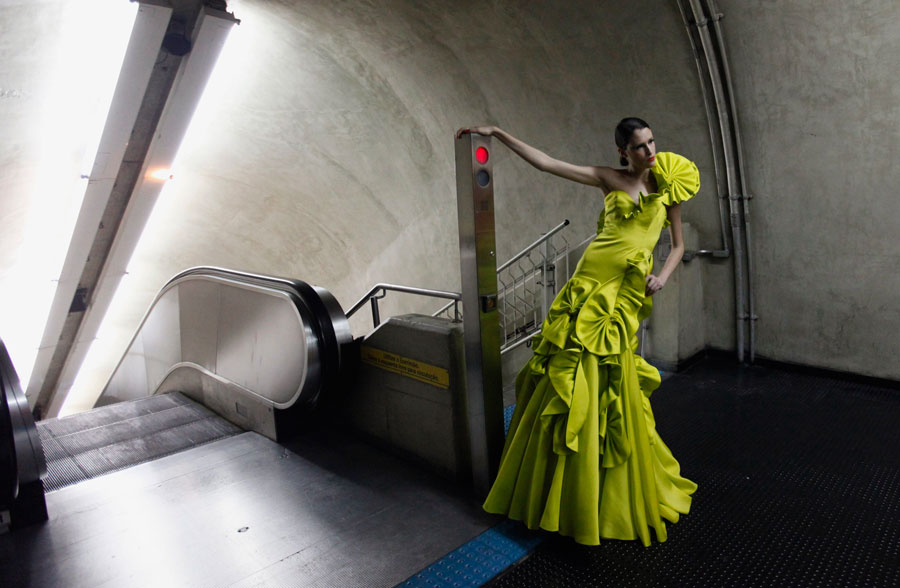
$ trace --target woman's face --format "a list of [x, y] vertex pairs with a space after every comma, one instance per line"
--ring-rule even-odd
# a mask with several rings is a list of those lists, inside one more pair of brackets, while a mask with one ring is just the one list
[[655, 166], [656, 146], [651, 129], [649, 128], [642, 128], [634, 131], [625, 150], [623, 150], [623, 155], [630, 161], [632, 169], [645, 169]]

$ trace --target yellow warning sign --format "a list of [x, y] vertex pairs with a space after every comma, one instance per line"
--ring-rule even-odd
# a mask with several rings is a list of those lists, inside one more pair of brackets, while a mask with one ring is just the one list
[[395, 373], [443, 388], [449, 388], [449, 372], [445, 369], [368, 346], [361, 346], [361, 359], [364, 363]]

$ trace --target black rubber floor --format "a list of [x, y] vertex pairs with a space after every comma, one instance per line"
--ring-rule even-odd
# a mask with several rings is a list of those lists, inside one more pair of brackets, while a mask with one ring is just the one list
[[652, 398], [658, 430], [682, 466], [682, 473], [699, 484], [690, 514], [668, 527], [669, 541], [645, 548], [638, 542], [606, 541], [597, 547], [586, 547], [550, 533], [534, 553], [489, 583], [492, 587], [623, 586], [900, 586], [900, 390], [775, 367], [741, 367], [731, 360], [707, 359], [666, 380]]

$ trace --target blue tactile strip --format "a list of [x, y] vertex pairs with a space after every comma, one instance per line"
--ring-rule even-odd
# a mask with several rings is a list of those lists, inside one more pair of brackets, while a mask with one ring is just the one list
[[406, 587], [479, 587], [501, 572], [533, 551], [542, 540], [541, 536], [528, 530], [520, 523], [507, 520], [484, 532], [397, 586]]
[[[406, 587], [474, 587], [481, 586], [495, 576], [533, 551], [542, 540], [542, 536], [527, 529], [521, 523], [506, 520], [479, 535], [397, 586]], [[515, 405], [504, 408], [504, 430], [508, 431]]]
[[504, 433], [507, 435], [511, 421], [515, 407], [515, 404], [509, 406], [504, 409]]

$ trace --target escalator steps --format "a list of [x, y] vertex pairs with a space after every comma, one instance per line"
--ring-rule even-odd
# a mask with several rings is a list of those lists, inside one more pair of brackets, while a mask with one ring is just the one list
[[82, 481], [240, 433], [241, 429], [178, 393], [168, 393], [135, 401], [110, 405], [68, 417], [37, 422], [47, 462], [47, 475], [44, 481], [45, 491], [50, 492]]

